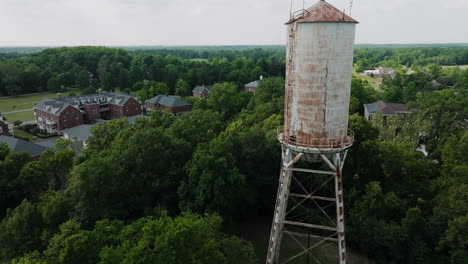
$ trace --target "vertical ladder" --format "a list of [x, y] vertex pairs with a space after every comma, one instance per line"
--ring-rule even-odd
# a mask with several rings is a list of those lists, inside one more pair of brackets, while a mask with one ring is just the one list
[[336, 153], [333, 158], [334, 165], [336, 174], [335, 181], [336, 210], [337, 229], [337, 233], [339, 254], [340, 264], [346, 264], [346, 248], [345, 241], [344, 218], [344, 207], [343, 192], [342, 169], [344, 160], [341, 159], [340, 153]]
[[291, 162], [292, 156], [291, 151], [287, 147], [285, 151], [283, 148], [282, 167], [280, 177], [275, 208], [272, 226], [270, 236], [270, 240], [268, 248], [267, 259], [267, 264], [274, 264], [278, 263], [279, 252], [282, 236], [282, 232], [285, 216], [289, 191], [289, 188], [291, 180], [291, 172], [288, 168], [288, 166]]

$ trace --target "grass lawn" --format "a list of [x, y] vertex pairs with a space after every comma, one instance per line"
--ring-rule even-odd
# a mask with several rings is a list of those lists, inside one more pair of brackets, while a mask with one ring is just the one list
[[207, 59], [199, 58], [196, 58], [192, 59], [188, 59], [191, 61], [205, 62], [209, 62], [208, 61]]
[[[28, 109], [32, 109], [36, 103], [37, 103], [43, 99], [48, 98], [55, 98], [57, 97], [57, 93], [48, 93], [44, 94], [35, 95], [27, 96], [19, 96], [17, 97], [0, 99], [0, 112], [6, 112], [18, 110]], [[64, 92], [63, 91], [62, 96], [69, 96], [67, 95], [71, 92]], [[32, 120], [34, 119], [30, 119], [28, 120]]]
[[61, 138], [58, 136], [51, 137], [45, 138], [43, 138], [37, 137], [36, 140], [33, 140], [33, 135], [19, 128], [14, 127], [14, 135], [23, 138], [28, 138], [30, 142], [39, 142], [43, 141], [56, 139]]
[[30, 121], [35, 119], [34, 116], [33, 111], [29, 111], [25, 112], [22, 112], [10, 114], [5, 114], [4, 116], [7, 120], [9, 123], [13, 123], [15, 121], [19, 120], [24, 122], [25, 121]]
[[371, 87], [372, 87], [377, 91], [378, 91], [380, 90], [380, 86], [381, 85], [377, 84], [382, 82], [382, 78], [374, 78], [367, 76], [363, 76], [358, 73], [354, 72], [353, 71], [353, 75], [358, 78], [362, 80], [367, 80]]
[[14, 131], [14, 135], [22, 138], [28, 138], [30, 142], [31, 140], [32, 142], [33, 135], [26, 132], [20, 129], [15, 127], [14, 129], [13, 127]]
[[468, 69], [468, 65], [457, 65], [459, 66], [456, 65], [454, 66], [441, 66], [444, 68], [450, 68], [459, 67], [463, 70]]

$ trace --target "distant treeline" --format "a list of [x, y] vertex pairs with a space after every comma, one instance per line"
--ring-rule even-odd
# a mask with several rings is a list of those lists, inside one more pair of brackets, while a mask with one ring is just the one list
[[449, 65], [464, 65], [468, 64], [468, 46], [460, 47], [442, 47], [420, 48], [359, 48], [355, 50], [354, 61], [355, 61], [356, 71], [360, 72], [366, 69], [372, 69], [377, 66], [397, 67], [401, 65], [408, 67], [421, 66], [425, 66], [430, 64]]
[[[191, 87], [204, 84], [208, 85], [218, 82], [228, 81], [244, 84], [257, 79], [262, 75], [266, 77], [284, 75], [284, 52], [262, 49], [230, 51], [225, 50], [201, 51], [180, 49], [166, 50], [167, 49], [131, 52], [121, 49], [102, 47], [64, 47], [46, 49], [40, 52], [20, 56], [19, 53], [10, 53], [0, 54], [0, 95], [14, 95], [46, 91], [56, 91], [70, 87], [85, 89], [90, 87], [111, 90], [117, 89], [124, 90], [128, 88], [132, 90], [138, 82], [138, 91], [142, 82], [146, 80], [166, 83], [171, 94], [175, 92], [177, 80], [183, 80]], [[191, 60], [195, 58], [203, 60]]]
[[[196, 46], [167, 46], [159, 45], [151, 46], [143, 45], [141, 46], [108, 46], [111, 48], [117, 48], [132, 51], [140, 51], [149, 52], [155, 50], [190, 50], [201, 51], [206, 50], [210, 51], [217, 50], [250, 50], [257, 49], [281, 51], [285, 49], [285, 45], [218, 45]], [[357, 44], [354, 46], [358, 49], [363, 48], [393, 48], [403, 49], [412, 48], [424, 48], [447, 47], [468, 47], [468, 43], [437, 43], [433, 44]], [[45, 49], [52, 48], [59, 48], [59, 46], [16, 47], [0, 47], [0, 53], [32, 53], [39, 52]]]
[[[285, 47], [279, 46], [238, 46], [160, 47], [136, 47], [116, 48], [83, 46], [75, 47], [50, 48], [34, 53], [23, 53], [29, 49], [33, 51], [41, 48], [16, 48], [0, 48], [0, 59], [0, 95], [14, 95], [46, 91], [59, 91], [65, 88], [73, 87], [83, 89], [89, 88], [111, 90], [141, 90], [143, 80], [161, 82], [167, 85], [171, 94], [176, 92], [176, 83], [184, 84], [184, 95], [188, 95], [189, 88], [198, 85], [208, 85], [221, 82], [235, 82], [241, 85], [258, 79], [261, 74], [265, 77], [284, 76], [285, 70]], [[468, 65], [468, 47], [462, 47], [463, 44], [446, 44], [454, 47], [401, 48], [355, 48], [355, 71], [360, 72], [380, 66], [399, 68], [403, 66], [417, 68], [417, 66], [440, 65]]]

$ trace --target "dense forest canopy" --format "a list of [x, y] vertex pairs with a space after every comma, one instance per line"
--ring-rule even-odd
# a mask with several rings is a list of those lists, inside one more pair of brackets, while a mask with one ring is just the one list
[[[176, 117], [164, 112], [157, 112], [132, 124], [125, 119], [111, 121], [95, 126], [86, 148], [78, 152], [67, 147], [72, 142], [59, 140], [56, 151], [47, 151], [36, 162], [25, 153], [15, 153], [5, 145], [0, 145], [0, 263], [259, 263], [251, 244], [232, 235], [235, 227], [245, 219], [271, 217], [276, 194], [281, 151], [276, 137], [277, 130], [283, 123], [284, 85], [284, 51], [269, 49], [214, 50], [158, 49], [151, 52], [100, 47], [78, 47], [49, 49], [0, 62], [0, 92], [5, 95], [70, 88], [74, 87], [84, 92], [94, 89], [138, 91], [138, 95], [149, 96], [160, 91], [188, 97], [194, 85], [215, 84], [208, 99], [187, 98], [193, 105], [193, 111]], [[398, 64], [395, 78], [385, 75], [378, 89], [356, 75], [352, 81], [349, 125], [355, 134], [355, 142], [348, 155], [344, 171], [347, 244], [351, 248], [383, 263], [415, 263], [454, 264], [465, 263], [468, 258], [468, 155], [468, 71], [457, 67], [443, 68], [438, 60], [442, 57], [465, 64], [466, 48], [431, 48], [414, 49], [368, 48], [356, 50], [356, 66], [369, 67]], [[378, 100], [406, 104], [413, 110], [413, 114], [386, 119], [378, 115], [372, 123], [363, 118], [363, 105]], [[240, 91], [243, 84], [261, 76], [265, 77], [255, 93]], [[416, 150], [419, 144], [425, 144], [427, 156]], [[415, 67], [415, 71], [409, 74], [403, 66]]]
[[[47, 91], [55, 91], [72, 87], [83, 89], [100, 86], [107, 90], [121, 89], [140, 90], [141, 86], [134, 87], [144, 80], [150, 80], [167, 83], [170, 93], [175, 93], [177, 81], [182, 80], [190, 87], [203, 84], [210, 85], [216, 82], [234, 82], [242, 84], [258, 79], [261, 75], [265, 77], [274, 76], [284, 76], [285, 51], [283, 46], [222, 46], [213, 48], [205, 47], [186, 47], [170, 48], [162, 47], [151, 49], [144, 47], [111, 48], [101, 47], [74, 47], [50, 48], [34, 53], [20, 53], [21, 49], [14, 53], [0, 53], [0, 95], [15, 95]], [[380, 66], [414, 68], [431, 65], [468, 65], [468, 47], [449, 46], [416, 48], [398, 47], [361, 48], [357, 47], [355, 53], [356, 72], [360, 72]], [[188, 91], [184, 91], [184, 95], [188, 95]], [[3, 47], [4, 52], [9, 50]]]

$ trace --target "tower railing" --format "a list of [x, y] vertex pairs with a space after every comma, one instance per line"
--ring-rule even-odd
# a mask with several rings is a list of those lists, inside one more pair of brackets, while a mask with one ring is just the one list
[[342, 151], [352, 146], [354, 142], [354, 138], [355, 134], [353, 130], [348, 129], [347, 135], [338, 139], [328, 139], [323, 137], [319, 138], [311, 137], [307, 137], [307, 140], [298, 140], [293, 137], [295, 136], [285, 136], [283, 126], [277, 127], [277, 137], [280, 142], [284, 144], [305, 150], [309, 150], [315, 152], [330, 152]]

